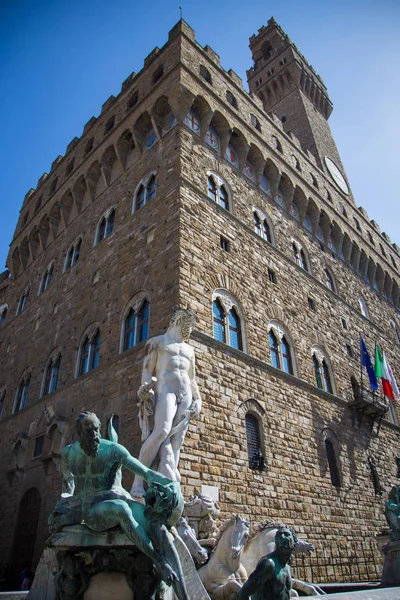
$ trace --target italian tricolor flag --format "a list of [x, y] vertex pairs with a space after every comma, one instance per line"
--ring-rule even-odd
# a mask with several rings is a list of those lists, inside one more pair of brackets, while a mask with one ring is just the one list
[[391, 377], [389, 371], [388, 373], [387, 364], [377, 344], [375, 350], [375, 371], [377, 378], [381, 378], [382, 382], [382, 387], [384, 395], [391, 399], [395, 399], [394, 391], [391, 382]]

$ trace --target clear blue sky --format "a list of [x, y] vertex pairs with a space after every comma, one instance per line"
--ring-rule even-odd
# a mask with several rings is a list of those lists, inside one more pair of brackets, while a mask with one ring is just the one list
[[144, 58], [156, 45], [160, 47], [167, 41], [168, 32], [179, 19], [179, 3], [183, 8], [183, 17], [196, 32], [197, 39], [202, 45], [209, 44], [221, 57], [222, 66], [226, 69], [232, 68], [245, 80], [245, 70], [252, 65], [247, 39], [273, 15], [324, 80], [334, 105], [330, 122], [357, 204], [363, 206], [396, 243], [400, 244], [398, 199], [400, 118], [399, 102], [400, 94], [400, 2], [396, 0], [276, 0], [218, 1], [156, 0], [140, 3], [133, 0], [67, 0], [0, 0], [0, 112], [2, 123], [0, 154], [1, 189], [0, 250], [0, 273], [5, 261], [24, 196], [57, 157], [75, 136], [80, 137], [84, 125], [92, 115], [98, 116], [102, 103], [112, 94], [117, 95], [123, 80], [132, 72], [142, 68]]

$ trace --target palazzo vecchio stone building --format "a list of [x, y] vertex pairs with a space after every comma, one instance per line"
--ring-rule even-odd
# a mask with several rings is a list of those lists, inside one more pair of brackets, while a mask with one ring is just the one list
[[111, 96], [68, 147], [25, 197], [0, 286], [0, 399], [0, 556], [17, 572], [27, 560], [36, 565], [47, 535], [47, 518], [61, 492], [60, 450], [74, 439], [74, 420], [83, 408], [96, 411], [105, 426], [112, 413], [122, 443], [137, 457], [140, 446], [136, 393], [139, 386], [146, 338], [163, 332], [175, 307], [190, 307], [198, 312], [197, 328], [191, 340], [196, 349], [197, 379], [204, 403], [200, 418], [190, 425], [180, 462], [185, 497], [201, 491], [203, 484], [217, 489], [223, 518], [235, 512], [248, 514], [254, 523], [268, 518], [286, 521], [319, 550], [335, 545], [363, 548], [364, 564], [347, 560], [347, 572], [312, 572], [313, 580], [372, 578], [368, 565], [381, 561], [375, 537], [385, 527], [384, 499], [399, 475], [396, 459], [400, 452], [399, 407], [370, 393], [366, 371], [360, 378], [359, 335], [363, 337], [372, 355], [377, 342], [400, 379], [399, 278], [400, 250], [354, 200], [327, 120], [333, 108], [324, 83], [273, 18], [249, 40], [254, 64], [248, 71], [249, 94], [234, 71], [225, 71], [215, 50], [197, 44], [194, 31], [182, 20], [169, 33], [168, 42], [145, 58], [142, 70], [127, 77], [117, 97]]

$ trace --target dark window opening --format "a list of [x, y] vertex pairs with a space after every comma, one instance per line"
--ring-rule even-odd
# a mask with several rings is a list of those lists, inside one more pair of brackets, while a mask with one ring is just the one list
[[276, 284], [277, 282], [276, 274], [274, 270], [270, 268], [268, 268], [268, 278], [271, 283]]
[[228, 240], [222, 236], [220, 238], [220, 246], [223, 251], [230, 252], [230, 245], [229, 240]]
[[153, 84], [160, 80], [163, 75], [163, 65], [161, 65], [154, 71], [152, 79]]
[[37, 437], [35, 441], [33, 455], [33, 459], [42, 455], [43, 448], [45, 437], [46, 436], [42, 435], [38, 437]]
[[348, 329], [347, 322], [342, 316], [341, 321], [342, 328], [347, 330]]
[[128, 108], [133, 108], [136, 104], [138, 100], [138, 92], [136, 89], [130, 96], [128, 102]]
[[200, 75], [207, 83], [212, 84], [212, 79], [211, 75], [209, 71], [204, 65], [200, 65], [200, 69], [199, 71]]
[[376, 465], [374, 460], [372, 457], [368, 457], [368, 461], [370, 470], [370, 475], [374, 490], [375, 494], [375, 495], [380, 496], [382, 495], [384, 490], [383, 489], [380, 483], [380, 480]]
[[110, 132], [113, 129], [115, 121], [115, 116], [112, 116], [108, 121], [105, 126], [104, 134], [106, 134]]
[[308, 297], [307, 302], [308, 300], [308, 305], [309, 309], [315, 311], [316, 307], [315, 305], [315, 301], [310, 297]]
[[85, 149], [85, 155], [86, 155], [93, 149], [94, 139], [95, 138], [91, 138], [87, 143]]
[[328, 438], [325, 442], [325, 446], [328, 463], [332, 485], [336, 487], [340, 487], [341, 485], [338, 467], [337, 464], [335, 450], [332, 442]]
[[248, 454], [249, 468], [261, 471], [265, 469], [265, 463], [262, 450], [259, 422], [255, 416], [251, 414], [246, 414], [245, 418], [246, 430], [247, 448]]
[[348, 356], [351, 358], [355, 357], [354, 356], [354, 353], [351, 345], [350, 344], [346, 344], [346, 348]]

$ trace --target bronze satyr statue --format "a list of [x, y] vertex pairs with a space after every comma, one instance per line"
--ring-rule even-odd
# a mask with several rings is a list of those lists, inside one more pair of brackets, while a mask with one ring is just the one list
[[[179, 600], [189, 600], [178, 555], [173, 544], [173, 538], [167, 527], [174, 525], [180, 516], [183, 508], [183, 500], [178, 483], [170, 480], [159, 473], [148, 468], [136, 459], [120, 444], [101, 438], [100, 433], [101, 424], [95, 413], [83, 412], [78, 417], [76, 423], [79, 440], [64, 448], [62, 455], [63, 493], [50, 520], [52, 525], [84, 523], [92, 530], [102, 532], [119, 525], [131, 542], [152, 560], [166, 584], [172, 585]], [[144, 505], [134, 500], [122, 486], [122, 465], [144, 479], [149, 485]], [[78, 511], [77, 502], [81, 504]]]
[[255, 570], [249, 577], [247, 581], [239, 591], [237, 598], [241, 600], [248, 600], [251, 596], [251, 600], [289, 600], [291, 595], [292, 582], [291, 575], [291, 570], [288, 562], [293, 552], [295, 545], [295, 538], [291, 530], [285, 527], [280, 527], [277, 532], [275, 538], [276, 550], [260, 559]]
[[389, 493], [389, 497], [385, 504], [385, 513], [388, 523], [390, 527], [390, 540], [395, 541], [400, 540], [400, 485], [395, 485]]

